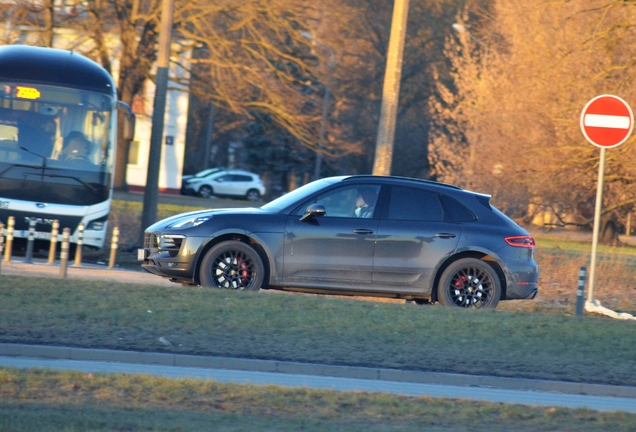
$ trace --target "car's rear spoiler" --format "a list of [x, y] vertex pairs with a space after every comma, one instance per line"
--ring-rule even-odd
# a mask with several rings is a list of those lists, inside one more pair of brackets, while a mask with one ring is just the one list
[[486, 208], [491, 209], [492, 209], [490, 202], [491, 196], [492, 195], [490, 195], [475, 193], [475, 196], [478, 202], [485, 206]]

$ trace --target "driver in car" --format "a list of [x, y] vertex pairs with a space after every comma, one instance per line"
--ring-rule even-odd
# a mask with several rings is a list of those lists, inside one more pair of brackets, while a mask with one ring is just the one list
[[66, 138], [64, 142], [61, 154], [61, 159], [65, 161], [77, 161], [90, 163], [88, 156], [89, 153], [90, 143], [81, 132], [73, 131]]

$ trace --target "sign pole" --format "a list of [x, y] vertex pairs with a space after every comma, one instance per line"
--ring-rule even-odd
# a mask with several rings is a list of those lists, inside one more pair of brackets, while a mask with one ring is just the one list
[[604, 176], [606, 154], [606, 150], [603, 146], [600, 150], [600, 158], [598, 176], [594, 221], [593, 230], [593, 235], [591, 257], [588, 290], [588, 295], [587, 302], [593, 302], [593, 293], [595, 277], [595, 271], [597, 254], [598, 240], [600, 228], [601, 211]]
[[603, 185], [606, 157], [605, 149], [619, 146], [629, 138], [634, 126], [634, 117], [630, 106], [621, 98], [613, 95], [605, 94], [593, 98], [585, 106], [580, 117], [580, 124], [582, 132], [587, 141], [601, 149], [600, 155], [595, 208], [589, 282], [588, 296], [587, 301], [591, 303], [594, 299], [593, 294], [597, 256], [598, 240], [600, 228]]

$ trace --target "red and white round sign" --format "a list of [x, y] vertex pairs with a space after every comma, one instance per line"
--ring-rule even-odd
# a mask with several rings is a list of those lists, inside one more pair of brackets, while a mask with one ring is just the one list
[[634, 123], [634, 119], [632, 111], [628, 104], [622, 99], [613, 95], [600, 95], [589, 101], [584, 108], [581, 114], [580, 123], [583, 134], [588, 141], [594, 145], [603, 148], [609, 148], [618, 146], [627, 140], [632, 131]]

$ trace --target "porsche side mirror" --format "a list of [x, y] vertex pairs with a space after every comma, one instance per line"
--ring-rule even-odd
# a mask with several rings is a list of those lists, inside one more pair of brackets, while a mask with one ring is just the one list
[[311, 204], [307, 209], [305, 213], [300, 219], [300, 221], [304, 221], [313, 217], [321, 217], [325, 215], [326, 211], [325, 207], [321, 204], [318, 204], [314, 203], [316, 204]]

